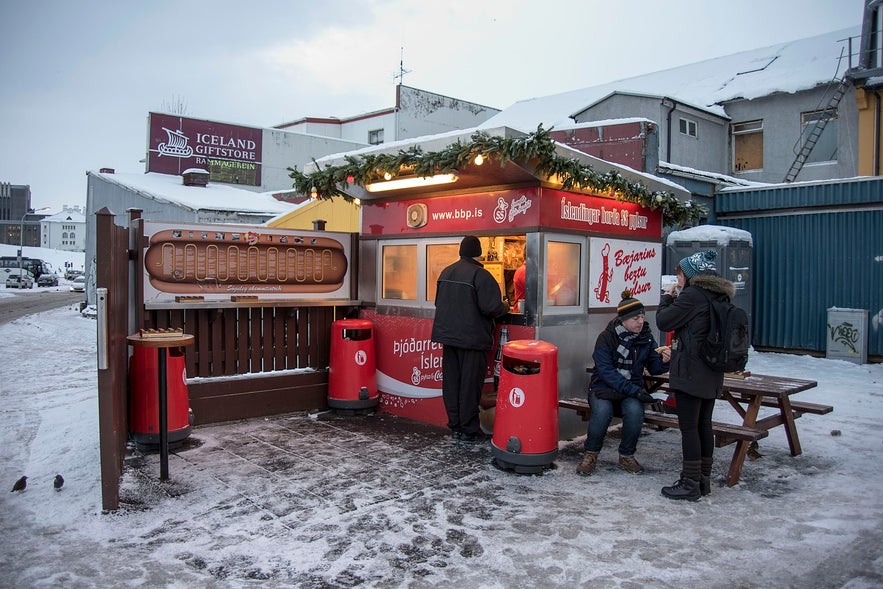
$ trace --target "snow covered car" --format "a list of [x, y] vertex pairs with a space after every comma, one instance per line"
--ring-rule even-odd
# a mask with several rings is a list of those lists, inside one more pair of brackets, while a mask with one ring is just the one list
[[37, 280], [37, 286], [40, 287], [47, 286], [45, 287], [54, 286], [58, 286], [58, 277], [54, 274], [41, 274]]
[[78, 276], [73, 279], [70, 288], [70, 292], [85, 292], [85, 280], [84, 276]]
[[28, 275], [24, 275], [12, 274], [7, 277], [5, 284], [6, 288], [25, 288], [29, 289], [33, 288], [33, 279]]

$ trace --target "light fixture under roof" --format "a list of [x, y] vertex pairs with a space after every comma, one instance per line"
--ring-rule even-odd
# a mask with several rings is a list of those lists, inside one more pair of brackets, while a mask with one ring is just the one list
[[440, 174], [425, 177], [413, 176], [395, 178], [391, 180], [366, 184], [365, 189], [369, 192], [378, 192], [444, 184], [456, 182], [459, 177], [458, 172], [449, 172], [451, 173]]

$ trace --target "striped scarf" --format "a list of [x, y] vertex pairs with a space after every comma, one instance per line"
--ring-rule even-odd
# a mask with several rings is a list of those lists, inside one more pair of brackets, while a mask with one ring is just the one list
[[619, 373], [623, 375], [627, 380], [631, 380], [632, 376], [632, 368], [631, 345], [639, 335], [628, 330], [620, 323], [615, 326], [616, 333], [620, 340], [617, 349], [617, 353], [619, 357], [616, 362], [616, 368]]

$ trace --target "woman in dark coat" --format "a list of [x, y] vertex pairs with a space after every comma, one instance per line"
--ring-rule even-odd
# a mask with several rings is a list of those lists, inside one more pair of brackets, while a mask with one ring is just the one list
[[710, 477], [713, 460], [714, 438], [712, 423], [714, 404], [722, 389], [724, 374], [708, 367], [699, 355], [699, 344], [706, 339], [709, 329], [709, 297], [721, 299], [725, 297], [731, 299], [736, 294], [734, 285], [717, 274], [715, 265], [716, 251], [709, 250], [691, 255], [680, 260], [677, 271], [678, 282], [662, 295], [656, 318], [657, 327], [664, 332], [674, 331], [669, 383], [675, 394], [682, 444], [683, 461], [680, 479], [671, 486], [662, 488], [662, 494], [671, 499], [695, 500], [710, 493]]

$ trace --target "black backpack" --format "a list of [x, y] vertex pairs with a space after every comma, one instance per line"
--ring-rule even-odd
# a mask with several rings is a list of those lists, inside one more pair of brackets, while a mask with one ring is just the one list
[[709, 330], [707, 338], [699, 344], [699, 355], [709, 368], [718, 372], [738, 372], [744, 370], [748, 360], [748, 350], [750, 346], [748, 319], [746, 312], [742, 309], [732, 304], [728, 297], [723, 299], [714, 298], [703, 289], [698, 289], [705, 295], [709, 302]]

